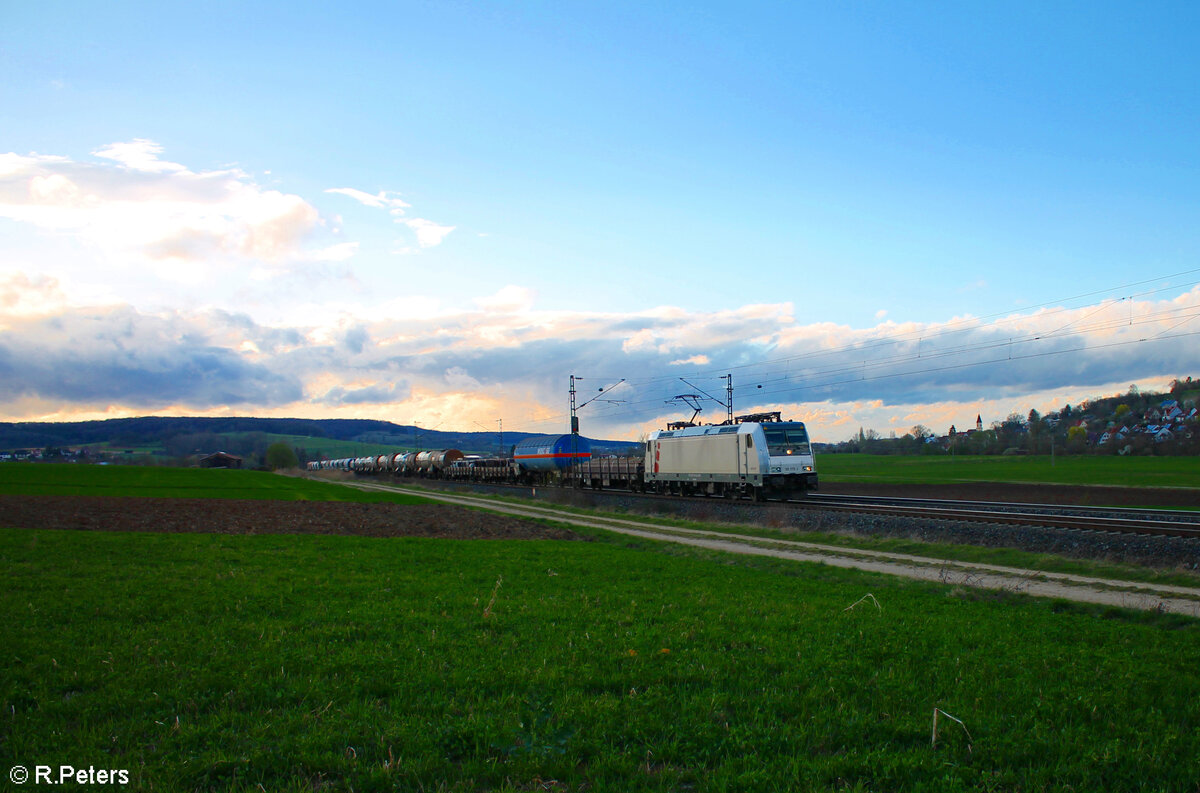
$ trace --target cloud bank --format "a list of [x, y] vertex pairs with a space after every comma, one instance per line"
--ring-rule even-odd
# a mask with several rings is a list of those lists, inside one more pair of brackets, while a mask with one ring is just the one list
[[[532, 290], [514, 286], [474, 301], [476, 307], [417, 318], [401, 316], [363, 320], [350, 313], [318, 326], [270, 327], [242, 315], [216, 311], [144, 313], [127, 306], [71, 307], [60, 304], [50, 281], [13, 277], [0, 282], [0, 389], [10, 420], [180, 411], [193, 413], [365, 417], [460, 429], [490, 426], [501, 417], [507, 430], [559, 432], [566, 426], [567, 380], [577, 374], [581, 403], [622, 379], [626, 380], [581, 411], [586, 433], [628, 438], [690, 413], [671, 397], [697, 390], [723, 400], [724, 374], [733, 374], [736, 410], [779, 409], [810, 422], [818, 438], [841, 441], [862, 426], [903, 431], [920, 422], [940, 432], [984, 412], [988, 423], [1016, 410], [1108, 393], [1107, 388], [1138, 383], [1162, 386], [1172, 377], [1200, 372], [1200, 348], [1193, 335], [1200, 326], [1200, 287], [1166, 300], [1050, 309], [983, 322], [964, 317], [945, 324], [882, 324], [866, 329], [799, 322], [790, 303], [750, 305], [718, 312], [694, 313], [670, 306], [626, 314], [536, 309]], [[722, 419], [723, 407], [705, 397], [703, 419]]]

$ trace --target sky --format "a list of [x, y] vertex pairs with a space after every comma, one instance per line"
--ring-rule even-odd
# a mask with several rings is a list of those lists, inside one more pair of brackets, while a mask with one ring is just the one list
[[815, 440], [844, 441], [864, 426], [885, 435], [922, 424], [937, 432], [1039, 411], [1200, 374], [1200, 66], [1193, 47], [1200, 11], [1196, 3], [459, 3], [118, 3], [0, 3], [0, 385], [0, 421], [70, 421], [149, 415], [364, 417], [452, 430], [567, 432], [571, 375], [585, 435], [629, 440], [677, 419], [723, 420], [726, 376], [732, 376], [735, 413], [774, 410], [808, 423]]

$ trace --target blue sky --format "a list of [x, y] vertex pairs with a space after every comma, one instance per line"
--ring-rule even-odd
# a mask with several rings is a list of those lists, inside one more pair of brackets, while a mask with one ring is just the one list
[[[737, 371], [739, 405], [784, 408], [836, 441], [863, 426], [901, 431], [1052, 407], [1137, 383], [1154, 388], [1200, 369], [1191, 315], [1200, 309], [1197, 59], [1192, 50], [1200, 9], [1193, 4], [794, 4], [376, 3], [339, 8], [300, 4], [38, 3], [0, 9], [0, 285], [7, 420], [158, 414], [345, 415], [468, 428], [503, 418], [510, 427], [560, 431], [567, 376], [630, 381], [626, 403], [599, 409], [596, 431], [634, 437], [668, 417], [677, 379]], [[1016, 336], [1032, 354], [994, 358], [991, 340]], [[770, 404], [757, 405], [763, 383], [784, 383]], [[957, 357], [926, 362], [939, 343]], [[859, 366], [859, 385], [840, 374]]]

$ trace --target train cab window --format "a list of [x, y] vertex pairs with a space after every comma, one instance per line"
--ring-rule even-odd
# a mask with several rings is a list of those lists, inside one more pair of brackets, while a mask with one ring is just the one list
[[750, 434], [745, 436], [746, 444], [747, 448], [749, 449], [754, 447], [753, 438]]
[[808, 436], [804, 425], [780, 425], [768, 427], [763, 426], [764, 435], [768, 445], [768, 456], [808, 455], [812, 453]]

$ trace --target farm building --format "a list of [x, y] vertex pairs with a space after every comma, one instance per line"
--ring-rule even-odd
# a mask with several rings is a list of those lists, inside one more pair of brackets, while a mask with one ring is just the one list
[[241, 468], [243, 460], [241, 457], [221, 451], [201, 457], [198, 462], [199, 467], [204, 468]]

